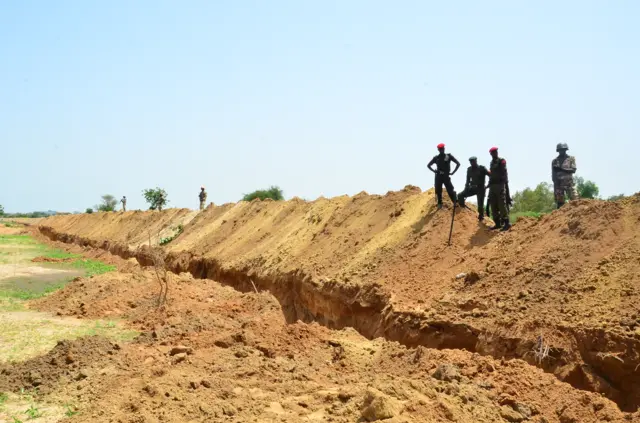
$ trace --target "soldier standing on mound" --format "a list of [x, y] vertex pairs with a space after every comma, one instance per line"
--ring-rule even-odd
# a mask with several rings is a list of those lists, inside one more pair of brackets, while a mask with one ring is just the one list
[[477, 203], [479, 216], [477, 217], [480, 221], [484, 220], [484, 203], [485, 191], [486, 177], [491, 175], [487, 168], [477, 163], [477, 157], [474, 156], [469, 159], [471, 166], [468, 167], [465, 188], [462, 192], [458, 193], [458, 202], [461, 207], [465, 207], [465, 198], [475, 195], [477, 196]]
[[558, 209], [565, 203], [565, 196], [569, 198], [569, 200], [574, 200], [578, 198], [573, 176], [576, 171], [576, 162], [574, 157], [567, 155], [568, 145], [565, 143], [558, 143], [556, 150], [559, 154], [552, 162], [552, 178], [554, 186], [554, 193]]
[[491, 211], [495, 225], [492, 229], [500, 229], [505, 232], [511, 228], [507, 207], [507, 198], [510, 198], [508, 184], [508, 174], [506, 164], [506, 160], [498, 156], [498, 147], [491, 147], [490, 152], [492, 159], [490, 166], [489, 185], [489, 199], [491, 206]]
[[[460, 165], [456, 158], [450, 154], [445, 154], [445, 145], [441, 143], [437, 146], [439, 154], [433, 157], [431, 161], [429, 162], [428, 167], [435, 175], [435, 189], [438, 205], [437, 203], [438, 209], [442, 209], [442, 189], [444, 185], [452, 202], [456, 202], [456, 194], [451, 181], [451, 176], [456, 173]], [[451, 162], [455, 162], [456, 166], [453, 172], [451, 172]], [[432, 168], [435, 163], [436, 169]]]
[[121, 200], [122, 206], [122, 211], [125, 212], [126, 212], [126, 205], [127, 201], [126, 196], [123, 196]]
[[204, 186], [201, 186], [201, 190], [199, 194], [200, 206], [200, 210], [202, 210], [204, 209], [207, 197], [207, 194]]

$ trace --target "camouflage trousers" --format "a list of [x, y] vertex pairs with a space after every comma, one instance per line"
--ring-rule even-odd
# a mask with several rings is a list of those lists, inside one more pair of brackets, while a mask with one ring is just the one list
[[200, 210], [204, 210], [205, 206], [205, 201], [207, 200], [200, 200]]
[[508, 219], [508, 215], [506, 197], [506, 189], [505, 184], [491, 184], [489, 187], [489, 201], [491, 212], [492, 217], [495, 223], [499, 225], [501, 224], [503, 219]]
[[565, 197], [567, 197], [571, 200], [576, 200], [578, 197], [577, 191], [573, 179], [568, 181], [560, 181], [554, 184], [554, 195], [557, 203], [565, 203]]

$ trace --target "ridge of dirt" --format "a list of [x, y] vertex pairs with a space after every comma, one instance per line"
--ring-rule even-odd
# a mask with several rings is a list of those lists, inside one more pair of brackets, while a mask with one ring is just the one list
[[[637, 371], [640, 360], [640, 319], [637, 253], [640, 249], [638, 227], [640, 208], [637, 195], [618, 202], [576, 201], [539, 220], [523, 220], [509, 234], [493, 234], [476, 221], [473, 210], [461, 210], [456, 216], [452, 248], [445, 247], [451, 213], [435, 211], [432, 192], [423, 193], [413, 186], [382, 196], [359, 195], [306, 202], [295, 200], [284, 202], [254, 201], [208, 208], [185, 225], [185, 231], [166, 248], [168, 266], [174, 273], [188, 272], [196, 277], [218, 280], [244, 292], [253, 291], [253, 284], [274, 294], [281, 303], [288, 321], [317, 321], [331, 328], [353, 327], [369, 338], [380, 336], [412, 346], [422, 345], [434, 348], [461, 348], [500, 358], [522, 358], [580, 389], [603, 393], [627, 410], [634, 410], [640, 403], [640, 378]], [[149, 265], [144, 245], [144, 229], [148, 224], [169, 227], [177, 211], [158, 213], [140, 213], [130, 222], [122, 216], [53, 217], [41, 222], [40, 231], [51, 239], [100, 249]], [[537, 361], [533, 349], [540, 344], [551, 347], [546, 360]], [[137, 229], [119, 230], [122, 225]]]
[[[115, 272], [76, 280], [49, 296], [29, 303], [31, 307], [60, 314], [89, 318], [115, 316], [124, 318], [144, 334], [133, 343], [119, 345], [97, 338], [88, 338], [60, 345], [46, 356], [11, 370], [11, 385], [0, 370], [0, 387], [31, 387], [30, 373], [49, 371], [54, 358], [63, 371], [52, 369], [53, 377], [41, 386], [56, 386], [54, 379], [60, 376], [57, 393], [50, 393], [48, 399], [71, 401], [81, 412], [69, 422], [137, 422], [310, 421], [350, 422], [355, 421], [488, 423], [493, 422], [582, 423], [639, 421], [640, 415], [621, 413], [612, 402], [596, 394], [578, 391], [520, 360], [499, 360], [460, 350], [435, 350], [421, 347], [411, 348], [381, 339], [367, 340], [352, 329], [333, 331], [316, 323], [288, 322], [276, 298], [266, 292], [242, 293], [208, 279], [196, 279], [187, 273], [171, 275], [169, 303], [163, 310], [155, 307], [157, 283], [152, 270], [132, 268], [127, 273]], [[85, 350], [88, 355], [69, 370], [65, 360], [70, 350], [75, 357]]]

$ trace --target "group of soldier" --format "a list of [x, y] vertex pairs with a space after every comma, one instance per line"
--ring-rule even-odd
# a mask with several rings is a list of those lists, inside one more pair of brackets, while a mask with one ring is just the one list
[[[483, 222], [485, 214], [492, 217], [496, 225], [490, 229], [505, 231], [510, 230], [509, 208], [512, 204], [509, 188], [509, 184], [506, 160], [499, 155], [497, 146], [490, 148], [491, 161], [488, 169], [484, 166], [478, 164], [478, 159], [474, 156], [469, 158], [470, 165], [467, 169], [466, 181], [464, 190], [456, 194], [451, 178], [459, 169], [460, 163], [453, 155], [445, 152], [445, 144], [437, 144], [438, 153], [429, 163], [428, 167], [435, 175], [435, 189], [438, 210], [442, 208], [442, 192], [444, 187], [453, 203], [465, 207], [465, 199], [472, 196], [477, 196], [478, 214], [478, 219]], [[554, 186], [554, 194], [557, 207], [560, 208], [565, 202], [566, 196], [571, 200], [578, 198], [573, 177], [576, 171], [576, 162], [574, 157], [567, 154], [568, 148], [567, 143], [559, 143], [556, 150], [559, 154], [552, 162], [552, 178]], [[207, 197], [206, 189], [202, 185], [199, 194], [200, 210], [204, 210]], [[127, 198], [123, 196], [121, 200], [122, 210], [126, 211]], [[487, 204], [485, 211], [485, 189], [490, 189]], [[455, 163], [455, 169], [451, 172], [451, 163]]]
[[[510, 230], [509, 208], [512, 204], [509, 188], [509, 183], [506, 160], [499, 155], [497, 146], [490, 148], [491, 161], [488, 169], [484, 166], [478, 164], [477, 157], [469, 157], [470, 165], [467, 170], [465, 189], [457, 195], [451, 181], [451, 176], [455, 174], [461, 165], [453, 155], [445, 153], [445, 145], [441, 143], [437, 146], [439, 153], [429, 162], [428, 167], [435, 175], [435, 189], [438, 210], [442, 208], [442, 197], [443, 185], [454, 204], [457, 202], [461, 207], [465, 207], [465, 199], [475, 195], [477, 199], [478, 209], [478, 219], [483, 222], [485, 215], [484, 201], [486, 188], [489, 192], [486, 210], [486, 215], [491, 214], [495, 223], [491, 229], [505, 231]], [[567, 154], [568, 148], [567, 143], [559, 143], [556, 148], [558, 155], [552, 162], [552, 178], [554, 186], [554, 194], [557, 207], [564, 205], [566, 196], [571, 200], [578, 198], [573, 177], [576, 171], [576, 162], [574, 157]], [[451, 171], [451, 162], [455, 163], [455, 169]]]
[[[204, 210], [207, 197], [207, 193], [204, 186], [201, 186], [201, 188], [198, 197], [199, 197], [200, 207], [200, 211]], [[126, 196], [123, 196], [121, 200], [122, 207], [122, 211], [126, 213], [126, 208], [127, 200]]]

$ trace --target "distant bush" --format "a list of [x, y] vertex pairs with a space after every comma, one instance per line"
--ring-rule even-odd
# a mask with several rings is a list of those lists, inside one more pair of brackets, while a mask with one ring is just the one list
[[510, 212], [514, 214], [521, 213], [547, 213], [552, 211], [555, 206], [555, 200], [552, 186], [547, 183], [543, 182], [538, 184], [535, 189], [527, 188], [521, 191], [516, 192], [513, 196], [513, 205]]
[[93, 209], [91, 208], [87, 208], [85, 212], [86, 213], [88, 214], [92, 214], [93, 213]]
[[599, 187], [593, 182], [585, 179], [581, 177], [576, 177], [575, 179], [576, 185], [576, 189], [580, 198], [591, 199], [595, 199], [599, 197]]
[[116, 198], [112, 195], [107, 194], [102, 196], [102, 202], [99, 204], [95, 206], [95, 209], [99, 211], [106, 212], [115, 211], [116, 206], [117, 202]]
[[168, 204], [167, 194], [165, 190], [158, 187], [154, 189], [147, 189], [143, 191], [143, 195], [150, 207], [148, 208], [151, 210], [157, 210], [162, 211], [166, 204]]
[[258, 190], [248, 194], [245, 194], [242, 199], [244, 201], [251, 201], [257, 198], [264, 200], [269, 198], [275, 201], [280, 201], [284, 199], [283, 191], [279, 187], [275, 186], [271, 186], [268, 190]]
[[174, 227], [175, 232], [174, 235], [170, 236], [171, 237], [162, 238], [158, 244], [162, 246], [165, 245], [169, 243], [179, 236], [184, 230], [184, 226], [180, 223], [175, 229]]
[[625, 197], [625, 195], [623, 194], [617, 194], [619, 195], [614, 195], [607, 198], [607, 201], [616, 201], [621, 199]]
[[0, 216], [3, 216], [4, 214], [4, 209], [2, 205], [0, 205]]

